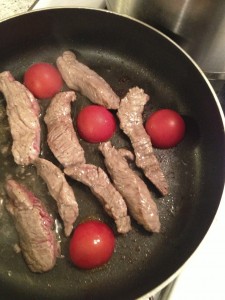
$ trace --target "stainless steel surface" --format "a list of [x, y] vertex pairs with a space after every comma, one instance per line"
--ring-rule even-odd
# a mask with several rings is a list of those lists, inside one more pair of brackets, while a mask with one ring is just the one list
[[194, 59], [205, 72], [214, 74], [214, 77], [225, 77], [225, 0], [172, 0], [168, 1], [162, 0], [106, 0], [107, 8], [113, 11], [131, 16], [143, 21], [155, 27], [168, 35], [184, 48]]

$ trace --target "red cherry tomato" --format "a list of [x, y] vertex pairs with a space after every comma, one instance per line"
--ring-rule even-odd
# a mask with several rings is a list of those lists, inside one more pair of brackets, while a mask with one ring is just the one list
[[169, 109], [162, 109], [157, 111], [150, 115], [145, 124], [145, 128], [151, 139], [153, 146], [160, 148], [168, 148], [176, 146], [183, 138], [185, 133], [185, 123], [183, 119], [176, 111]]
[[48, 63], [40, 62], [41, 63], [36, 63], [30, 66], [27, 70], [24, 75], [24, 85], [32, 92], [34, 96], [40, 99], [48, 98], [52, 97], [58, 92], [62, 89], [63, 82], [60, 74], [58, 70], [52, 65]]
[[111, 257], [113, 253], [115, 244], [115, 238], [111, 228], [104, 223], [97, 220], [92, 220], [94, 221], [89, 221], [79, 224], [75, 230], [71, 239], [69, 249], [70, 257], [73, 263], [77, 266], [84, 269], [89, 269], [93, 268], [98, 267], [106, 263]]
[[114, 117], [112, 113], [103, 106], [95, 105], [89, 105], [82, 109], [79, 113], [77, 117], [77, 128], [80, 135], [83, 139], [91, 143], [97, 143], [106, 141], [110, 139], [113, 135], [116, 129], [116, 122]]

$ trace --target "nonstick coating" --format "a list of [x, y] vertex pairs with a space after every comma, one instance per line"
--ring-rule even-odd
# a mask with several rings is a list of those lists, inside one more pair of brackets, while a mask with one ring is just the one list
[[[60, 232], [62, 243], [62, 257], [57, 260], [57, 264], [53, 270], [45, 274], [33, 274], [27, 267], [21, 255], [14, 252], [13, 245], [17, 243], [17, 238], [12, 221], [4, 209], [0, 221], [0, 281], [1, 299], [30, 299], [34, 300], [49, 299], [133, 299], [152, 291], [171, 277], [184, 264], [201, 242], [210, 226], [218, 207], [221, 198], [224, 182], [224, 128], [217, 102], [205, 78], [196, 66], [180, 48], [156, 30], [139, 22], [108, 12], [96, 10], [67, 8], [47, 10], [25, 14], [0, 23], [0, 71], [10, 70], [17, 80], [22, 81], [23, 73], [31, 63], [42, 61], [53, 63], [62, 52], [69, 49], [75, 52], [78, 59], [102, 75], [120, 97], [124, 96], [130, 87], [137, 86], [142, 88], [152, 97], [144, 112], [144, 119], [151, 112], [161, 108], [170, 108], [176, 110], [184, 117], [187, 128], [185, 138], [177, 147], [167, 150], [155, 150], [169, 183], [170, 191], [169, 196], [161, 197], [138, 169], [139, 174], [147, 183], [158, 206], [162, 228], [161, 234], [149, 234], [132, 219], [133, 231], [124, 236], [117, 234], [114, 223], [104, 212], [98, 201], [92, 195], [88, 188], [69, 179], [69, 183], [73, 186], [80, 209], [80, 215], [75, 225], [89, 217], [100, 218], [112, 227], [116, 236], [116, 250], [110, 262], [103, 267], [89, 271], [78, 270], [70, 262], [68, 256], [68, 241]], [[47, 194], [46, 186], [37, 175], [33, 166], [24, 169], [23, 177], [21, 167], [16, 166], [11, 157], [4, 158], [1, 153], [1, 173], [0, 177], [1, 191], [9, 168], [16, 178], [26, 184], [46, 203], [53, 216], [57, 217], [55, 204]], [[102, 157], [96, 146], [80, 141], [85, 149], [87, 161], [104, 167]], [[117, 147], [130, 147], [130, 142], [119, 129], [111, 142]], [[74, 119], [79, 110], [90, 102], [77, 93], [77, 100], [73, 107]], [[42, 143], [42, 156], [56, 162], [45, 143]], [[0, 98], [2, 107], [6, 105], [1, 93]], [[43, 112], [48, 102], [42, 101]], [[9, 161], [9, 166], [4, 166], [5, 160]], [[45, 127], [43, 127], [43, 140], [45, 137]], [[33, 176], [35, 181], [28, 180]]]

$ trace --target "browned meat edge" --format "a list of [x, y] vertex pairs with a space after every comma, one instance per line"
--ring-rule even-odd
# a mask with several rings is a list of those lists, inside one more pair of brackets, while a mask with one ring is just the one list
[[33, 96], [26, 88], [24, 85], [14, 79], [11, 73], [7, 71], [0, 73], [0, 90], [3, 94], [6, 100], [7, 106], [6, 110], [13, 140], [12, 151], [13, 156], [16, 163], [20, 165], [27, 165], [31, 163], [39, 156], [40, 150], [40, 131], [39, 116], [40, 110], [38, 102]]
[[34, 196], [26, 187], [11, 179], [6, 181], [6, 190], [10, 201], [6, 205], [7, 209], [14, 219], [15, 226], [19, 236], [19, 244], [26, 262], [31, 271], [40, 273], [48, 271], [54, 267], [57, 257], [60, 253], [60, 247], [58, 241], [57, 243], [55, 232], [52, 230], [53, 226], [53, 220], [39, 199]]
[[99, 167], [89, 164], [82, 164], [84, 165], [71, 166], [64, 169], [65, 174], [69, 175], [71, 177], [76, 180], [81, 182], [89, 187], [94, 195], [98, 198], [107, 213], [114, 219], [119, 233], [124, 233], [128, 232], [131, 228], [130, 222], [130, 218], [127, 214], [127, 208], [123, 198], [120, 194], [114, 187], [111, 183], [106, 173]]
[[143, 169], [145, 175], [156, 187], [160, 192], [164, 195], [168, 194], [168, 184], [164, 175], [162, 171], [158, 160], [154, 153], [150, 138], [146, 132], [143, 123], [142, 115], [145, 105], [149, 99], [148, 95], [144, 93], [143, 89], [137, 87], [133, 87], [135, 88], [130, 89], [126, 96], [122, 99], [117, 114], [119, 118], [120, 122], [120, 127], [124, 132], [130, 139], [135, 153], [137, 166]]
[[57, 66], [62, 76], [68, 87], [76, 91], [78, 91], [85, 96], [94, 103], [104, 106], [109, 109], [117, 109], [119, 106], [120, 99], [115, 93], [106, 81], [95, 72], [85, 65], [79, 62], [76, 58], [75, 54], [70, 51], [65, 51], [56, 61]]
[[65, 167], [71, 165], [81, 164], [85, 163], [84, 151], [80, 144], [73, 126], [73, 123], [71, 117], [71, 102], [76, 100], [75, 93], [72, 91], [58, 93], [52, 100], [47, 110], [45, 115], [44, 120], [47, 125], [48, 133], [47, 140], [49, 147], [55, 156], [61, 164]]
[[129, 166], [124, 156], [128, 155], [127, 151], [125, 152], [121, 152], [112, 147], [111, 142], [106, 142], [101, 144], [100, 144], [99, 148], [105, 158], [105, 164], [108, 171], [111, 177], [116, 188], [121, 194], [125, 200], [130, 213], [139, 224], [143, 225], [146, 230], [154, 232], [160, 232], [160, 224], [157, 207], [147, 187], [143, 181], [139, 177]]
[[65, 178], [64, 173], [56, 166], [48, 160], [42, 158], [38, 158], [35, 162], [35, 167], [36, 165], [38, 175], [40, 175], [47, 185], [50, 194], [55, 200], [57, 204], [59, 214], [64, 224], [64, 231], [66, 236], [70, 235], [73, 229], [73, 225], [79, 213], [78, 205], [72, 188], [68, 183]]

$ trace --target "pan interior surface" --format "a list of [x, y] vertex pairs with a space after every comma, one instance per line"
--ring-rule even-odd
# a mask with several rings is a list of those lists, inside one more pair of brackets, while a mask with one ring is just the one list
[[[126, 235], [118, 235], [113, 222], [104, 212], [97, 200], [85, 186], [68, 179], [74, 190], [80, 209], [80, 215], [75, 225], [89, 217], [99, 218], [109, 224], [114, 230], [116, 237], [116, 250], [110, 262], [103, 267], [89, 271], [84, 271], [73, 267], [68, 258], [68, 240], [61, 234], [62, 257], [57, 260], [57, 264], [53, 270], [45, 274], [34, 274], [29, 271], [20, 254], [16, 254], [13, 247], [17, 242], [17, 236], [11, 220], [4, 208], [1, 209], [0, 226], [1, 237], [0, 244], [0, 286], [3, 299], [32, 299], [134, 299], [156, 288], [176, 272], [197, 248], [210, 226], [219, 205], [224, 183], [224, 129], [220, 113], [213, 95], [200, 71], [182, 51], [166, 38], [153, 29], [138, 22], [112, 13], [97, 10], [69, 9], [55, 9], [33, 12], [0, 23], [0, 35], [3, 41], [0, 47], [0, 72], [7, 70], [11, 71], [15, 78], [22, 82], [25, 70], [33, 63], [43, 61], [55, 63], [56, 59], [65, 50], [71, 50], [75, 52], [79, 60], [93, 69], [105, 79], [120, 97], [124, 96], [131, 87], [138, 86], [144, 89], [150, 96], [150, 101], [145, 110], [144, 119], [153, 111], [162, 108], [170, 108], [179, 112], [184, 118], [187, 127], [185, 138], [177, 147], [166, 150], [154, 149], [170, 186], [169, 196], [161, 197], [151, 184], [146, 180], [141, 172], [137, 170], [150, 189], [157, 204], [162, 225], [161, 234], [149, 234], [132, 219], [132, 231]], [[14, 163], [11, 154], [6, 157], [0, 153], [1, 161], [7, 161], [7, 164], [2, 164], [0, 178], [0, 188], [4, 198], [4, 182], [9, 173], [30, 187], [39, 198], [43, 200], [56, 219], [58, 219], [55, 205], [48, 195], [46, 187], [37, 175], [34, 167], [30, 166], [24, 169]], [[88, 162], [104, 167], [102, 157], [98, 150], [98, 146], [81, 141]], [[117, 131], [111, 142], [116, 148], [125, 147], [131, 149], [130, 143], [118, 127]], [[89, 100], [77, 93], [77, 100], [72, 108], [74, 120], [81, 107], [90, 104]], [[57, 163], [47, 146], [43, 142], [42, 156]], [[4, 98], [0, 93], [0, 107], [3, 112], [6, 106]], [[7, 126], [7, 117], [1, 119], [1, 131]], [[47, 99], [41, 103], [43, 112], [48, 104]], [[10, 132], [6, 131], [4, 138], [11, 141]], [[46, 135], [46, 129], [43, 125], [43, 139]], [[6, 142], [2, 138], [1, 146]]]

